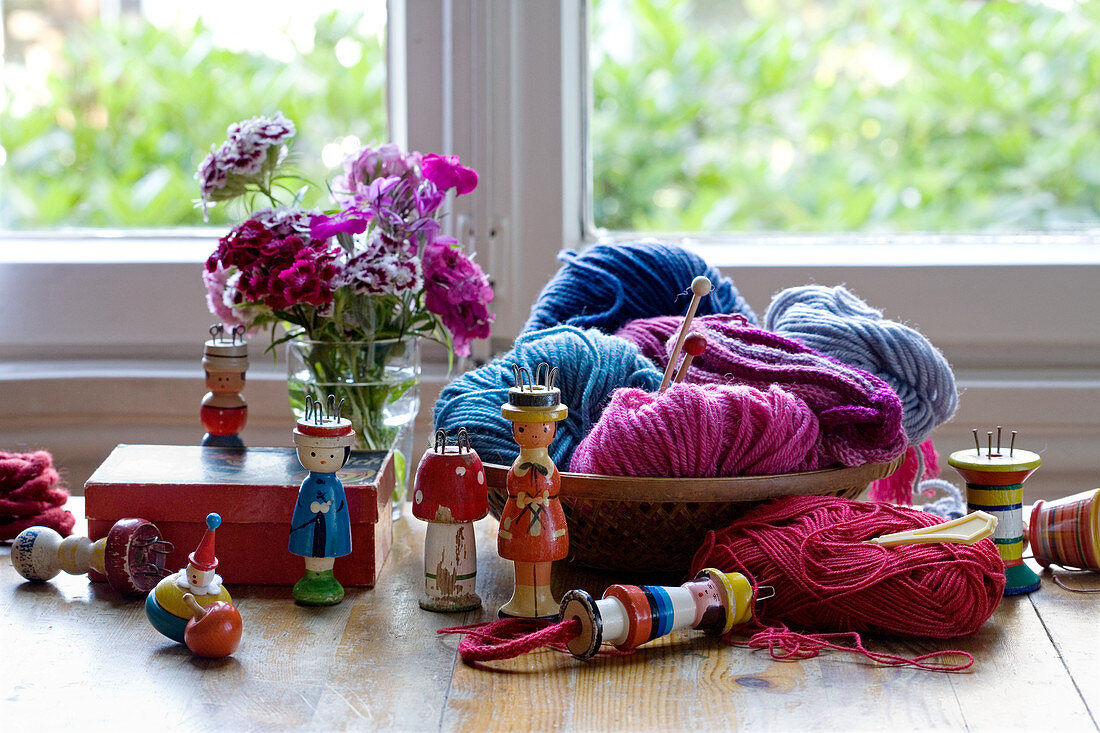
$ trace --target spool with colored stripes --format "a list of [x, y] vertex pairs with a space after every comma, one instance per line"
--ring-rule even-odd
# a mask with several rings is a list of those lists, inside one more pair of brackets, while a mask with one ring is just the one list
[[647, 642], [687, 627], [724, 634], [737, 625], [747, 622], [751, 616], [752, 588], [745, 576], [735, 572], [727, 573], [711, 568], [701, 571], [695, 579], [678, 587], [613, 585], [606, 590], [602, 599], [597, 601], [585, 590], [571, 590], [563, 597], [560, 615], [562, 620], [577, 619], [581, 621], [581, 632], [566, 645], [571, 653], [582, 660], [595, 655], [604, 641], [621, 650], [631, 650]]
[[948, 463], [959, 472], [967, 486], [968, 511], [986, 511], [997, 517], [998, 523], [993, 538], [1005, 566], [1006, 582], [1004, 595], [1028, 594], [1040, 587], [1040, 577], [1023, 563], [1023, 518], [1022, 514], [1023, 484], [1029, 475], [1041, 465], [1041, 457], [1030, 451], [1015, 449], [1003, 454], [999, 448], [982, 453], [980, 449], [957, 451], [950, 455]]
[[1045, 567], [1053, 564], [1072, 569], [1085, 569], [1100, 571], [1100, 489], [1093, 489], [1051, 502], [1039, 501], [1033, 507], [1028, 526], [1028, 540], [1036, 560]]

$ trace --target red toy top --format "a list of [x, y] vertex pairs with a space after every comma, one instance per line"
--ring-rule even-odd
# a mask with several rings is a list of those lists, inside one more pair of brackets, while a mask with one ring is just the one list
[[459, 431], [458, 445], [446, 445], [446, 432], [442, 430], [437, 431], [435, 445], [425, 452], [417, 468], [414, 487], [413, 515], [428, 522], [459, 523], [482, 519], [488, 512], [488, 495], [484, 469], [478, 454], [469, 447], [469, 442], [464, 428]]

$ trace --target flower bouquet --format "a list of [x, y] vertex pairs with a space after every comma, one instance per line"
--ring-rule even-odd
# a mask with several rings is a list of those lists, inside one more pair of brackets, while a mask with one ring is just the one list
[[[287, 143], [297, 132], [292, 122], [277, 112], [272, 118], [258, 117], [229, 126], [228, 139], [210, 152], [198, 169], [202, 209], [219, 202], [239, 201], [244, 206], [245, 220], [220, 239], [202, 272], [210, 310], [227, 325], [257, 329], [271, 327], [272, 346], [288, 341], [289, 387], [292, 408], [301, 415], [306, 400], [336, 395], [357, 433], [357, 448], [388, 451], [405, 427], [411, 440], [411, 425], [418, 407], [419, 339], [427, 338], [443, 344], [450, 354], [468, 355], [471, 340], [488, 337], [493, 316], [487, 308], [494, 295], [485, 274], [451, 237], [441, 235], [440, 210], [450, 190], [461, 196], [475, 189], [478, 175], [455, 157], [406, 152], [393, 144], [363, 147], [343, 161], [343, 172], [330, 183], [331, 211], [305, 210], [298, 205], [309, 183], [295, 191], [291, 185], [303, 182], [289, 167]], [[277, 337], [275, 324], [282, 324], [286, 334]]]

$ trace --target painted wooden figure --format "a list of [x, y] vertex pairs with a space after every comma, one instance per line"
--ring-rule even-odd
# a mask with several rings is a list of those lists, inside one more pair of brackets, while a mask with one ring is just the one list
[[307, 401], [305, 416], [298, 420], [293, 434], [299, 462], [310, 472], [301, 485], [291, 521], [289, 551], [305, 559], [305, 575], [294, 585], [292, 593], [297, 602], [307, 605], [331, 605], [339, 603], [344, 598], [344, 589], [333, 574], [334, 558], [350, 554], [352, 550], [350, 515], [343, 486], [335, 473], [347, 463], [355, 436], [350, 420], [340, 417], [342, 402], [337, 404], [334, 396], [329, 395], [329, 413], [325, 414], [324, 405], [318, 401]]
[[754, 591], [745, 576], [737, 572], [727, 573], [711, 568], [701, 570], [695, 579], [678, 587], [613, 585], [606, 590], [601, 600], [596, 600], [585, 590], [570, 590], [562, 599], [560, 614], [562, 620], [578, 619], [581, 623], [581, 632], [567, 643], [568, 650], [578, 659], [589, 659], [597, 653], [602, 643], [609, 643], [624, 651], [634, 649], [642, 644], [680, 629], [691, 628], [723, 634], [750, 619]]
[[498, 551], [501, 557], [514, 561], [514, 590], [510, 600], [498, 611], [501, 616], [532, 618], [556, 618], [559, 605], [552, 595], [550, 580], [552, 562], [568, 556], [568, 536], [566, 520], [559, 498], [560, 475], [547, 450], [556, 433], [556, 424], [567, 417], [568, 409], [560, 400], [560, 391], [554, 384], [558, 369], [541, 362], [536, 369], [533, 382], [527, 369], [513, 365], [517, 385], [509, 390], [508, 402], [501, 407], [502, 416], [513, 423], [513, 436], [520, 448], [519, 454], [508, 472], [506, 480], [507, 498], [501, 515], [498, 533]]
[[11, 559], [16, 570], [27, 580], [45, 581], [55, 577], [61, 570], [74, 575], [84, 574], [93, 570], [105, 576], [112, 587], [121, 594], [130, 596], [147, 594], [163, 578], [170, 573], [164, 568], [166, 559], [173, 549], [172, 544], [161, 539], [159, 530], [153, 523], [137, 518], [125, 518], [116, 522], [105, 537], [94, 541], [86, 537], [72, 536], [63, 539], [54, 529], [39, 526], [31, 527], [20, 533], [12, 544]]
[[488, 514], [488, 490], [483, 465], [477, 453], [470, 448], [466, 429], [461, 428], [456, 445], [448, 447], [446, 430], [437, 430], [434, 446], [424, 453], [416, 471], [413, 500], [413, 515], [428, 522], [425, 539], [425, 591], [419, 600], [420, 607], [430, 611], [457, 612], [480, 608], [481, 600], [476, 591], [477, 559], [473, 523]]
[[984, 454], [976, 430], [974, 431], [975, 449], [956, 451], [949, 456], [949, 464], [958, 471], [966, 483], [968, 507], [970, 511], [982, 510], [993, 515], [998, 521], [993, 540], [1005, 565], [1006, 582], [1004, 595], [1015, 595], [1033, 592], [1040, 587], [1040, 577], [1023, 562], [1023, 519], [1022, 512], [1023, 484], [1029, 475], [1042, 464], [1039, 454], [1014, 448], [1016, 433], [1012, 431], [1012, 442], [1008, 451], [1001, 452], [1001, 430], [998, 426], [996, 447], [991, 432], [987, 433], [987, 445]]
[[243, 447], [239, 434], [247, 421], [247, 406], [240, 392], [244, 388], [248, 363], [247, 343], [243, 341], [244, 327], [239, 325], [231, 330], [227, 338], [223, 324], [217, 324], [209, 328], [212, 338], [205, 342], [203, 362], [207, 392], [202, 401], [200, 411], [201, 421], [206, 432], [200, 444], [204, 446]]
[[209, 513], [206, 519], [206, 530], [196, 548], [188, 557], [188, 566], [160, 581], [147, 597], [145, 607], [147, 616], [151, 624], [164, 635], [180, 643], [185, 643], [185, 631], [187, 624], [194, 616], [193, 610], [183, 598], [189, 593], [200, 606], [206, 607], [217, 602], [232, 603], [231, 597], [217, 572], [218, 560], [215, 554], [215, 534], [222, 521], [217, 513]]

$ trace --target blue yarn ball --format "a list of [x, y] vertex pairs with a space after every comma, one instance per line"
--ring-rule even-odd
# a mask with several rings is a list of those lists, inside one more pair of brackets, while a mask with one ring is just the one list
[[809, 285], [783, 290], [774, 297], [765, 314], [765, 328], [797, 340], [841, 362], [874, 374], [889, 384], [897, 393], [903, 404], [903, 425], [911, 445], [918, 445], [928, 438], [934, 428], [951, 418], [958, 406], [958, 396], [953, 372], [945, 357], [926, 337], [908, 326], [883, 318], [882, 314], [844, 288]]
[[690, 283], [696, 276], [705, 275], [711, 280], [713, 287], [709, 295], [702, 299], [696, 312], [700, 315], [715, 313], [739, 313], [755, 324], [758, 317], [738, 292], [732, 281], [697, 255], [679, 246], [649, 240], [631, 243], [598, 244], [581, 253], [566, 251], [558, 255], [563, 265], [540, 293], [523, 328], [523, 334], [561, 324], [597, 329], [611, 334], [628, 321], [640, 318], [670, 315], [684, 315], [691, 301]]
[[512, 436], [512, 424], [501, 416], [501, 406], [508, 401], [508, 390], [516, 383], [511, 365], [518, 364], [533, 374], [539, 363], [545, 362], [559, 369], [555, 385], [561, 389], [561, 400], [569, 409], [568, 417], [558, 424], [557, 434], [549, 449], [550, 456], [560, 470], [566, 470], [576, 447], [597, 421], [615, 389], [630, 386], [654, 392], [659, 386], [663, 376], [650, 360], [640, 355], [636, 346], [622, 338], [605, 334], [595, 329], [582, 330], [566, 325], [520, 335], [511, 351], [486, 365], [464, 374], [445, 387], [435, 405], [433, 414], [435, 429], [443, 428], [452, 433], [465, 426], [472, 446], [484, 462], [509, 465], [518, 457], [519, 449]]

